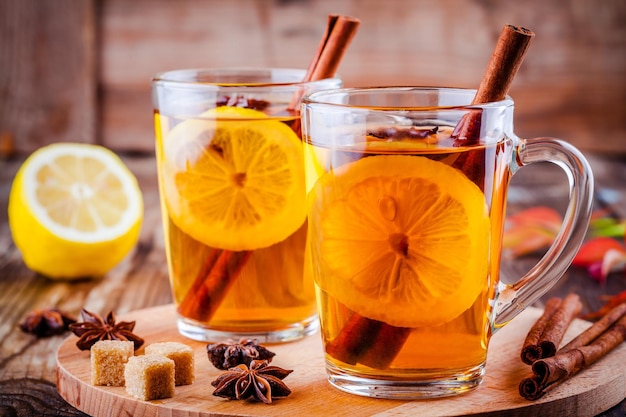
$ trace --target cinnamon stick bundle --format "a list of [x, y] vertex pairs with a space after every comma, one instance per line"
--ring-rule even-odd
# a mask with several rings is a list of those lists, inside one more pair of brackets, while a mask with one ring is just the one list
[[[250, 257], [252, 251], [238, 251], [218, 250], [208, 257], [191, 287], [178, 307], [178, 312], [186, 317], [205, 322], [209, 321], [221, 303], [226, 294]], [[314, 81], [333, 76], [341, 60], [360, 23], [358, 19], [340, 15], [329, 15], [326, 30], [317, 51], [308, 68], [304, 81]], [[301, 127], [299, 118], [290, 126], [300, 138], [301, 137], [300, 126]], [[301, 98], [301, 94], [295, 94], [289, 107], [293, 110]]]
[[532, 364], [533, 375], [521, 381], [519, 388], [519, 392], [522, 397], [529, 400], [537, 400], [555, 386], [606, 356], [609, 352], [626, 340], [626, 302], [614, 308], [614, 309], [567, 345], [557, 352], [556, 356], [538, 360]]
[[547, 301], [544, 312], [540, 318], [530, 330], [524, 342], [521, 353], [521, 358], [524, 363], [531, 365], [536, 361], [540, 359], [550, 357], [555, 355], [560, 344], [567, 329], [575, 317], [577, 317], [582, 309], [582, 304], [577, 294], [570, 294], [562, 301], [558, 298], [552, 298]]
[[[408, 338], [410, 331], [405, 328], [391, 326], [383, 323], [385, 332], [380, 331], [380, 322], [363, 317], [355, 313], [333, 341], [326, 346], [327, 353], [337, 359], [353, 365], [356, 361], [378, 369], [384, 369], [389, 366]], [[510, 25], [505, 25], [500, 35], [496, 46], [472, 103], [477, 104], [504, 99], [534, 35], [530, 30]], [[463, 171], [465, 175], [482, 189], [484, 181], [484, 152], [464, 152], [457, 159], [453, 166]], [[480, 111], [466, 113], [454, 130], [458, 146], [477, 144], [480, 133]], [[376, 357], [385, 359], [378, 361], [369, 360]], [[378, 335], [375, 339], [371, 335]]]

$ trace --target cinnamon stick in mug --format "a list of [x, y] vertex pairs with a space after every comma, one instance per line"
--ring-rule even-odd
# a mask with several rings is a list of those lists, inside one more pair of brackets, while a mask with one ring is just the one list
[[[502, 100], [506, 97], [511, 84], [520, 67], [526, 52], [534, 35], [532, 31], [522, 27], [510, 25], [506, 25], [501, 32], [498, 42], [489, 62], [474, 98], [471, 104], [479, 104]], [[452, 135], [459, 140], [475, 144], [480, 136], [480, 111], [468, 112], [456, 126]]]

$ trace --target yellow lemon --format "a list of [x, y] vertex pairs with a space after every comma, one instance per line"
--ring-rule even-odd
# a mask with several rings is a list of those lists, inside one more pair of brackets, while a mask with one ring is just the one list
[[287, 238], [304, 224], [306, 212], [303, 151], [301, 141], [290, 127], [255, 110], [232, 107], [222, 107], [203, 113], [201, 118], [183, 121], [162, 138], [162, 152], [158, 152], [162, 167], [163, 190], [167, 209], [172, 220], [180, 229], [195, 239], [209, 246], [235, 251], [252, 250], [270, 246]]
[[143, 200], [136, 179], [117, 155], [102, 146], [74, 143], [58, 143], [40, 148], [28, 157], [18, 170], [10, 191], [8, 211], [9, 222], [14, 242], [21, 253], [25, 263], [30, 269], [52, 278], [75, 278], [104, 275], [124, 258], [137, 242], [143, 216]]
[[443, 163], [419, 156], [385, 155], [368, 157], [342, 166], [319, 180], [312, 193], [310, 220], [318, 235], [314, 237], [313, 250], [317, 255], [318, 274], [315, 280], [320, 288], [360, 315], [401, 327], [411, 327], [440, 324], [451, 320], [470, 307], [487, 284], [490, 224], [484, 196], [480, 189], [457, 170]]

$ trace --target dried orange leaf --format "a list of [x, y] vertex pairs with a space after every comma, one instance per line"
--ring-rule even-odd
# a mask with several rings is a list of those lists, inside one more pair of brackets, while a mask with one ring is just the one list
[[506, 222], [514, 226], [531, 225], [558, 232], [562, 223], [562, 216], [555, 210], [551, 208], [543, 206], [538, 206], [527, 209], [508, 217]]
[[553, 241], [556, 234], [550, 231], [536, 227], [516, 227], [506, 231], [503, 237], [503, 249], [510, 255], [514, 257], [522, 256], [537, 252], [550, 246]]
[[607, 302], [598, 310], [581, 316], [581, 318], [588, 320], [595, 320], [600, 318], [604, 316], [605, 314], [618, 305], [626, 301], [626, 290], [608, 298]]
[[537, 252], [550, 246], [554, 240], [562, 224], [562, 216], [555, 210], [548, 207], [539, 206], [527, 209], [508, 217], [507, 220], [507, 226], [503, 238], [503, 249], [513, 257], [517, 257]]

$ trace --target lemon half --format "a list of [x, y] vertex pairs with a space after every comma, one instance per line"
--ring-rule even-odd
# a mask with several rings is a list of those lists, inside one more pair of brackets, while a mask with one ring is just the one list
[[143, 198], [136, 179], [116, 154], [101, 146], [75, 143], [57, 143], [40, 148], [28, 157], [18, 170], [10, 191], [8, 211], [9, 224], [16, 247], [20, 250], [24, 262], [30, 269], [52, 278], [75, 278], [104, 275], [124, 258], [137, 242], [143, 217]]

